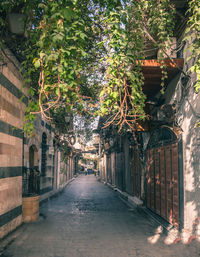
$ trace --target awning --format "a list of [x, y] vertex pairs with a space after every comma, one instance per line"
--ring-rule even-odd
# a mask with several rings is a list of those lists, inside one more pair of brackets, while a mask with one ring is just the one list
[[[146, 60], [142, 61], [142, 71], [145, 79], [144, 82], [143, 90], [145, 94], [147, 97], [151, 97], [156, 95], [160, 90], [161, 88], [160, 83], [161, 85], [161, 80], [162, 74], [160, 66], [162, 65], [161, 62], [156, 59], [152, 59], [154, 60]], [[175, 59], [171, 60], [167, 58], [164, 62], [166, 66], [166, 69], [168, 77], [165, 81], [166, 86], [177, 74], [178, 74], [183, 67], [184, 61], [184, 59]]]

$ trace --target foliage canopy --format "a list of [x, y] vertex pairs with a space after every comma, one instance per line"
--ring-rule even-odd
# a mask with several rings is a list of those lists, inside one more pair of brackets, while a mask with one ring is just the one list
[[[134, 131], [138, 121], [147, 118], [144, 110], [146, 97], [142, 89], [144, 79], [141, 68], [142, 62], [145, 58], [145, 53], [149, 40], [154, 47], [165, 50], [169, 46], [170, 38], [173, 36], [176, 10], [170, 0], [139, 0], [135, 1], [125, 0], [23, 0], [16, 1], [11, 0], [3, 0], [0, 5], [1, 12], [2, 38], [7, 38], [7, 23], [6, 18], [9, 13], [19, 12], [25, 14], [25, 27], [27, 36], [19, 43], [19, 36], [15, 38], [17, 43], [13, 48], [21, 59], [25, 73], [25, 83], [29, 84], [30, 100], [25, 121], [29, 122], [35, 119], [35, 113], [41, 113], [44, 118], [57, 122], [54, 118], [60, 116], [62, 121], [65, 113], [71, 113], [81, 116], [85, 116], [87, 120], [90, 115], [109, 115], [110, 119], [107, 125], [114, 124], [120, 128], [129, 126]], [[200, 24], [199, 20], [200, 0], [189, 0], [189, 11], [190, 17], [188, 23], [190, 31], [194, 31], [197, 40], [191, 44], [192, 56], [199, 55], [199, 28]], [[199, 77], [200, 65], [198, 60], [192, 69]], [[164, 63], [161, 70], [163, 75], [161, 85], [163, 89], [166, 76]], [[30, 126], [26, 125], [26, 129], [31, 132]], [[198, 91], [200, 83], [198, 82], [196, 87]], [[160, 59], [165, 59], [161, 54]], [[16, 42], [12, 40], [12, 45]]]

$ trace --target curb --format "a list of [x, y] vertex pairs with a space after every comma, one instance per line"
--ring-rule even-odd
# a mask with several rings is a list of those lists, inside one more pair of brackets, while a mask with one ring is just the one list
[[143, 201], [137, 197], [136, 196], [132, 196], [127, 193], [122, 191], [115, 186], [110, 184], [111, 183], [104, 182], [103, 183], [116, 192], [117, 192], [118, 196], [124, 200], [130, 205], [134, 207], [142, 207], [143, 205]]
[[169, 223], [161, 217], [145, 207], [143, 201], [137, 197], [129, 195], [128, 193], [122, 191], [115, 186], [110, 184], [110, 183], [104, 181], [100, 178], [97, 180], [106, 185], [117, 193], [120, 199], [126, 204], [130, 207], [138, 208], [144, 212], [150, 218], [156, 223], [163, 227], [164, 230], [169, 232], [171, 230], [175, 228], [172, 224]]
[[43, 202], [47, 201], [52, 198], [59, 194], [64, 190], [66, 186], [72, 182], [74, 179], [75, 181], [75, 177], [74, 177], [68, 181], [58, 189], [51, 191], [48, 193], [42, 196], [40, 196], [39, 204], [41, 205]]

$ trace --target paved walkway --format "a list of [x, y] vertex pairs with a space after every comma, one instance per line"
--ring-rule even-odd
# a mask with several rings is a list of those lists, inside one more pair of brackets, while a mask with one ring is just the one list
[[103, 184], [97, 181], [93, 175], [86, 176], [82, 175], [69, 184], [62, 194], [43, 204], [40, 210], [41, 215], [38, 221], [32, 224], [24, 224], [15, 232], [11, 234], [13, 239], [5, 249], [1, 257], [129, 257], [155, 257], [163, 257], [168, 256], [173, 257], [193, 257], [200, 256], [200, 245], [195, 241], [188, 245], [184, 245], [181, 243], [169, 245], [166, 244], [167, 235], [162, 233], [159, 226], [146, 215], [142, 210], [128, 207], [119, 199], [115, 192]]

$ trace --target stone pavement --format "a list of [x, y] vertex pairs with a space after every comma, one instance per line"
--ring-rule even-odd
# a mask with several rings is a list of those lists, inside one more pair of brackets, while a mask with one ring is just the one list
[[43, 204], [40, 209], [40, 217], [37, 222], [30, 224], [24, 224], [6, 239], [9, 243], [6, 247], [5, 240], [1, 242], [5, 246], [3, 251], [0, 256], [3, 257], [129, 257], [155, 257], [163, 257], [167, 256], [174, 257], [193, 257], [200, 256], [200, 245], [197, 241], [193, 240], [191, 244], [185, 245], [181, 243], [168, 245], [166, 240], [168, 236], [152, 219], [139, 208], [129, 207], [119, 199], [116, 193], [105, 185], [97, 181], [93, 175], [81, 175], [70, 184], [66, 188], [63, 193]]

